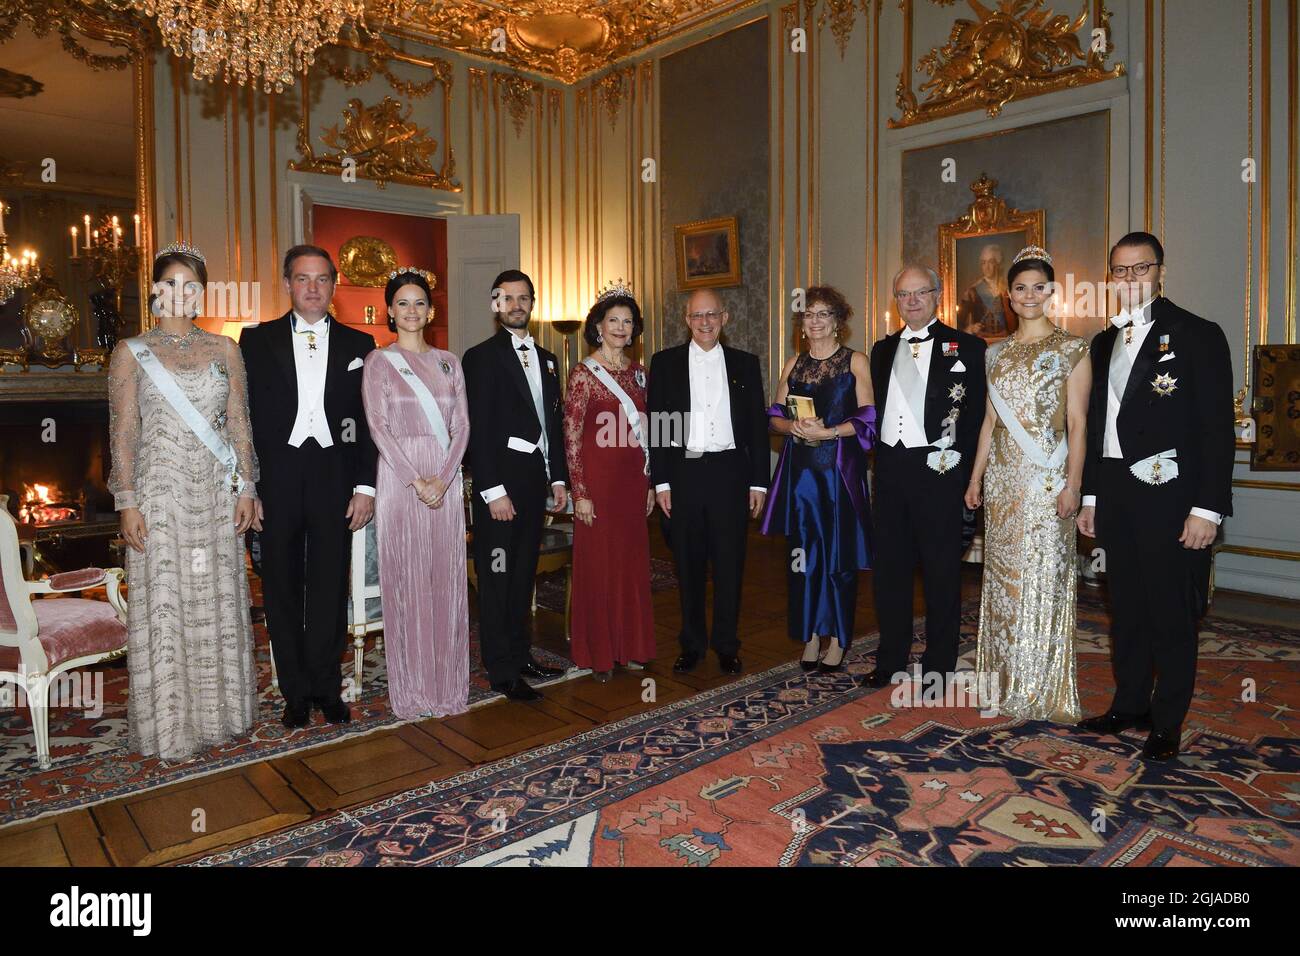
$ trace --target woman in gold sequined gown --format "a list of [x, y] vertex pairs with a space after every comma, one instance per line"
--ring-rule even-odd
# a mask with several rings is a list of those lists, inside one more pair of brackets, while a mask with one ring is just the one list
[[1002, 715], [1072, 724], [1080, 718], [1075, 653], [1077, 568], [1074, 517], [1078, 510], [1086, 439], [1086, 414], [1091, 374], [1086, 341], [1055, 326], [1044, 312], [1054, 275], [1049, 256], [1033, 246], [1019, 254], [1008, 273], [1009, 298], [1020, 323], [1013, 335], [987, 352], [988, 407], [966, 497], [967, 507], [985, 506], [984, 568], [976, 669], [978, 678], [986, 681]]

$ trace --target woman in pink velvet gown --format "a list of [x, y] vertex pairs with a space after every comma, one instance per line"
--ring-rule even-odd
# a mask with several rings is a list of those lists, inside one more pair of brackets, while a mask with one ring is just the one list
[[[397, 716], [405, 719], [461, 713], [467, 709], [469, 652], [465, 529], [460, 464], [468, 443], [469, 427], [463, 375], [457, 357], [427, 344], [422, 333], [429, 320], [431, 291], [423, 272], [406, 268], [391, 275], [385, 290], [389, 327], [398, 333], [398, 342], [367, 355], [363, 375], [363, 395], [369, 427], [379, 453], [375, 515], [390, 705]], [[423, 384], [441, 412], [446, 449], [412, 385], [412, 378]]]

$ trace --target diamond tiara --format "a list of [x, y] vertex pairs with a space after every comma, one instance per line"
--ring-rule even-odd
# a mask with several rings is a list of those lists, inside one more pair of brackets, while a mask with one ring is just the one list
[[183, 241], [178, 242], [174, 241], [164, 246], [156, 253], [155, 260], [167, 255], [180, 254], [191, 257], [206, 265], [206, 260], [201, 251], [194, 247]]
[[597, 304], [611, 297], [620, 296], [634, 297], [630, 284], [625, 283], [621, 277], [615, 282], [610, 284], [599, 292], [596, 300]]
[[1019, 252], [1013, 260], [1012, 265], [1026, 259], [1038, 259], [1050, 265], [1054, 264], [1052, 258], [1043, 247], [1031, 245], [1026, 247]]
[[431, 289], [436, 287], [436, 275], [431, 271], [422, 269], [412, 266], [405, 266], [394, 270], [387, 275], [390, 281], [402, 275], [418, 275], [424, 278], [429, 285]]

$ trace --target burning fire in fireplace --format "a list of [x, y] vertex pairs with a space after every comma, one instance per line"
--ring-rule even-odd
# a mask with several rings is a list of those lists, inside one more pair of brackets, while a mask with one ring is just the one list
[[25, 484], [23, 496], [18, 505], [18, 520], [23, 523], [42, 525], [79, 520], [83, 511], [76, 501], [62, 501], [63, 493], [56, 487], [39, 483]]

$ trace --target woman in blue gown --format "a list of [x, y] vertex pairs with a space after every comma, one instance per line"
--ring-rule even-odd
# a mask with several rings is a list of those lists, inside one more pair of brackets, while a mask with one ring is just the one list
[[[783, 369], [774, 404], [767, 410], [772, 432], [786, 436], [772, 484], [761, 529], [764, 534], [786, 533], [790, 548], [788, 567], [788, 621], [790, 637], [805, 644], [801, 662], [804, 671], [838, 672], [853, 637], [859, 571], [871, 568], [870, 516], [867, 455], [878, 432], [867, 356], [840, 344], [853, 311], [841, 293], [831, 287], [813, 287], [805, 293], [805, 311], [796, 314], [808, 347], [790, 359]], [[790, 406], [793, 395], [811, 398], [815, 415], [796, 417]]]

